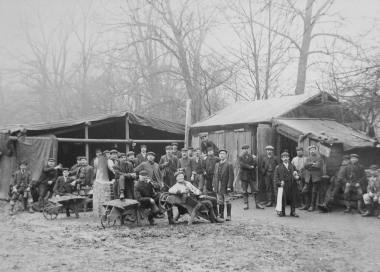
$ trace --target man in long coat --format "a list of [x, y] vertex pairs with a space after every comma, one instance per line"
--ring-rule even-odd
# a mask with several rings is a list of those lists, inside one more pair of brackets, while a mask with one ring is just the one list
[[217, 195], [217, 199], [219, 206], [219, 217], [224, 219], [224, 208], [226, 203], [227, 209], [227, 216], [226, 221], [231, 221], [231, 205], [230, 201], [226, 196], [227, 193], [231, 192], [233, 188], [234, 174], [233, 165], [227, 161], [227, 157], [228, 151], [222, 148], [219, 152], [219, 156], [220, 160], [215, 166], [215, 170], [213, 178], [213, 188]]
[[299, 179], [298, 173], [295, 167], [290, 163], [289, 158], [289, 152], [282, 152], [281, 157], [282, 163], [276, 166], [274, 174], [274, 180], [277, 187], [283, 187], [282, 204], [282, 210], [278, 214], [280, 217], [285, 216], [285, 207], [287, 203], [290, 203], [291, 213], [290, 211], [290, 216], [295, 217], [299, 217], [295, 212], [295, 207], [297, 199], [297, 193], [298, 187], [296, 178]]
[[168, 188], [172, 187], [175, 183], [175, 179], [174, 174], [176, 173], [177, 169], [178, 161], [177, 157], [173, 154], [173, 147], [171, 146], [166, 146], [165, 150], [166, 152], [167, 153], [160, 158], [159, 166], [162, 175], [163, 181], [168, 187]]
[[275, 168], [278, 164], [278, 160], [274, 155], [274, 147], [269, 145], [265, 147], [265, 149], [267, 153], [262, 160], [260, 168], [262, 174], [264, 178], [265, 187], [265, 191], [267, 195], [267, 201], [266, 207], [270, 207], [273, 206], [274, 201], [276, 197], [277, 191], [277, 186], [275, 186], [274, 181], [274, 176], [273, 178]]

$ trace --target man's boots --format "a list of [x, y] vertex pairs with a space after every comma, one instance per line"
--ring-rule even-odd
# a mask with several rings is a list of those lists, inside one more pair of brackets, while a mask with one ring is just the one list
[[69, 217], [70, 217], [70, 211], [67, 207], [66, 212], [66, 216]]
[[366, 211], [361, 215], [364, 217], [368, 217], [373, 215], [373, 204], [366, 204], [368, 205], [364, 205], [366, 206]]
[[248, 210], [249, 208], [249, 206], [248, 193], [244, 193], [244, 203], [245, 205], [244, 210]]
[[304, 198], [305, 202], [304, 202], [305, 204], [298, 210], [308, 210], [310, 206], [310, 197], [307, 195], [305, 195]]
[[257, 198], [257, 194], [253, 194], [254, 201], [256, 206], [256, 209], [264, 209], [264, 205], [263, 207], [259, 202], [258, 204]]
[[362, 200], [358, 200], [357, 203], [357, 210], [359, 214], [363, 214], [364, 213], [363, 208], [363, 204]]
[[198, 203], [194, 208], [190, 215], [190, 218], [188, 222], [188, 225], [191, 225], [192, 224], [194, 220], [198, 210], [202, 207], [202, 204], [200, 203]]
[[232, 204], [231, 203], [227, 203], [227, 216], [226, 221], [231, 221], [231, 212]]
[[212, 223], [222, 223], [225, 221], [222, 219], [218, 218], [214, 212], [214, 209], [210, 208], [209, 210], [209, 214], [210, 220]]
[[348, 213], [351, 212], [350, 201], [345, 201], [346, 210], [345, 208], [344, 213]]
[[316, 206], [317, 194], [318, 193], [314, 192], [312, 193], [311, 204], [308, 210], [310, 212], [315, 211]]
[[[176, 221], [173, 217], [173, 210], [172, 208], [168, 210], [167, 213], [169, 224], [169, 225], [173, 225], [177, 222]], [[178, 214], [179, 216], [179, 213]]]
[[267, 193], [267, 197], [268, 203], [264, 206], [268, 207], [272, 207], [273, 206], [272, 195], [271, 193]]
[[220, 204], [222, 205], [219, 205], [219, 218], [224, 219], [224, 204]]

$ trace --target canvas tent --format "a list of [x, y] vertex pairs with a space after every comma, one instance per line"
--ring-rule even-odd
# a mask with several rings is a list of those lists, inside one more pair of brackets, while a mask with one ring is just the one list
[[[236, 177], [238, 173], [237, 158], [241, 151], [241, 145], [250, 144], [253, 153], [257, 155], [260, 162], [265, 153], [264, 147], [269, 144], [274, 146], [276, 155], [279, 155], [282, 150], [287, 149], [294, 156], [296, 147], [299, 143], [299, 137], [303, 135], [302, 143], [306, 146], [310, 143], [320, 143], [326, 144], [320, 136], [323, 131], [331, 137], [342, 141], [334, 143], [331, 159], [340, 162], [342, 154], [351, 150], [364, 152], [370, 150], [376, 154], [375, 141], [369, 138], [362, 132], [356, 129], [362, 128], [362, 120], [356, 115], [337, 101], [334, 97], [326, 93], [321, 93], [279, 97], [266, 100], [239, 102], [230, 106], [199, 122], [192, 125], [190, 131], [192, 144], [195, 148], [200, 145], [200, 135], [207, 134], [209, 139], [213, 141], [219, 148], [223, 147], [230, 151], [229, 158], [235, 166]], [[236, 178], [235, 185], [239, 189], [240, 181]], [[376, 160], [371, 155], [371, 161]], [[332, 129], [334, 127], [339, 129]]]
[[0, 158], [0, 198], [4, 198], [7, 193], [11, 173], [15, 170], [18, 162], [27, 159], [30, 163], [30, 169], [33, 169], [33, 178], [38, 180], [42, 167], [39, 163], [45, 164], [49, 157], [54, 157], [67, 168], [74, 164], [77, 155], [86, 155], [91, 160], [95, 155], [95, 149], [100, 148], [104, 150], [116, 148], [121, 152], [132, 150], [139, 152], [140, 144], [147, 144], [149, 149], [159, 154], [164, 151], [164, 146], [172, 142], [184, 143], [185, 126], [181, 124], [157, 118], [147, 117], [126, 111], [116, 113], [93, 115], [86, 118], [55, 121], [46, 123], [13, 125], [4, 126], [0, 130], [0, 150], [7, 150], [7, 145], [11, 145], [13, 150], [12, 154], [3, 154]]

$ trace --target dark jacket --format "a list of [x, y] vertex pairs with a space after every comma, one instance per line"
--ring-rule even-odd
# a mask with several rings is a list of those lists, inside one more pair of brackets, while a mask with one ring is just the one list
[[305, 164], [305, 182], [309, 182], [311, 178], [313, 183], [314, 182], [320, 181], [322, 178], [323, 173], [322, 170], [323, 162], [321, 156], [318, 154], [314, 154], [316, 155], [310, 156], [308, 157]]
[[26, 172], [22, 173], [21, 170], [17, 170], [17, 172], [16, 170], [12, 176], [11, 185], [12, 186], [10, 187], [15, 186], [18, 188], [23, 187], [21, 188], [26, 188], [30, 186], [31, 186], [32, 178], [32, 176], [30, 172], [28, 171], [24, 171]]
[[272, 156], [270, 159], [268, 156], [265, 156], [262, 160], [261, 165], [260, 163], [260, 167], [261, 173], [264, 175], [262, 176], [271, 175], [274, 173], [276, 167], [279, 163], [279, 161], [276, 157]]
[[58, 171], [56, 168], [55, 170], [55, 166], [51, 167], [47, 166], [45, 166], [42, 171], [42, 174], [39, 180], [39, 183], [42, 184], [47, 184], [49, 180], [55, 182], [58, 176]]
[[145, 161], [138, 165], [134, 170], [137, 173], [141, 171], [142, 170], [146, 170], [148, 173], [148, 175], [152, 180], [157, 182], [162, 183], [162, 178], [161, 173], [159, 169], [159, 165], [157, 163], [153, 162]]
[[133, 178], [131, 174], [134, 173], [134, 168], [132, 162], [128, 161], [118, 161], [117, 164], [115, 164], [113, 168], [114, 168], [115, 174], [115, 178], [119, 180], [120, 176], [124, 176], [128, 179], [132, 179]]
[[141, 153], [140, 153], [136, 156], [137, 162], [136, 164], [139, 165], [143, 162], [144, 162], [148, 161], [147, 156], [147, 155], [146, 153], [144, 158], [144, 155]]
[[[166, 185], [171, 186], [175, 184], [175, 179], [174, 174], [177, 170], [178, 162], [178, 160], [176, 156], [172, 156], [172, 158], [170, 158], [166, 155], [163, 155], [160, 160], [159, 165], [159, 167], [161, 171], [162, 178], [165, 184], [168, 184]], [[168, 163], [167, 165], [165, 164]]]
[[208, 176], [212, 177], [214, 174], [215, 170], [215, 166], [216, 164], [219, 160], [219, 158], [215, 156], [211, 155], [211, 156], [208, 155], [204, 161], [204, 165], [205, 175]]
[[298, 170], [289, 162], [288, 168], [282, 163], [277, 166], [276, 166], [274, 174], [274, 180], [275, 184], [279, 187], [281, 186], [281, 181], [284, 181], [284, 189], [287, 190], [293, 188], [291, 187], [297, 188], [297, 184], [293, 174], [293, 173]]
[[191, 167], [192, 171], [196, 173], [197, 174], [202, 175], [204, 173], [205, 169], [205, 164], [203, 159], [199, 157], [198, 160], [198, 162], [194, 156], [191, 160]]
[[178, 163], [177, 168], [181, 168], [183, 169], [185, 174], [185, 178], [186, 180], [190, 180], [192, 173], [191, 163], [191, 159], [188, 157], [186, 158], [182, 158], [178, 160]]
[[91, 186], [93, 181], [93, 177], [94, 173], [93, 168], [92, 166], [87, 165], [85, 166], [81, 166], [77, 168], [77, 172], [76, 177], [79, 181], [82, 186]]
[[140, 201], [143, 198], [154, 198], [156, 197], [156, 193], [153, 186], [150, 182], [145, 181], [141, 181], [139, 180], [134, 187], [134, 195], [136, 199], [136, 200]]
[[255, 180], [256, 177], [255, 172], [255, 168], [251, 168], [252, 166], [255, 167], [257, 166], [257, 160], [250, 154], [247, 153], [240, 156], [239, 157], [239, 163], [240, 169], [239, 174], [241, 182], [242, 181], [246, 181]]
[[366, 180], [366, 176], [365, 172], [364, 167], [359, 164], [351, 164], [351, 163], [344, 169], [343, 174], [343, 179], [344, 183], [348, 183], [352, 184], [359, 183], [361, 186]]
[[227, 188], [233, 189], [234, 173], [233, 167], [232, 164], [227, 161], [223, 162], [225, 163], [218, 162], [215, 166], [215, 170], [213, 178], [213, 186], [216, 193], [226, 194], [227, 192]]
[[59, 195], [61, 196], [67, 193], [71, 193], [72, 192], [72, 188], [71, 181], [72, 183], [75, 179], [71, 177], [67, 177], [66, 182], [65, 179], [63, 176], [61, 176], [57, 178], [53, 191], [55, 195]]

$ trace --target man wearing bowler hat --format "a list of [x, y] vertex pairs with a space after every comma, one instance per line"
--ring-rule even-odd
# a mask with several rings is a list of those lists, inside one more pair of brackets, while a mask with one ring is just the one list
[[249, 145], [242, 145], [242, 153], [239, 157], [239, 164], [240, 168], [239, 175], [241, 182], [242, 187], [244, 196], [244, 203], [245, 205], [244, 210], [249, 210], [249, 201], [248, 186], [250, 187], [251, 193], [254, 199], [255, 203], [257, 209], [263, 209], [264, 207], [260, 205], [257, 201], [258, 185], [257, 186], [256, 173], [257, 161], [256, 157], [251, 154]]
[[273, 206], [277, 191], [277, 186], [274, 185], [274, 173], [275, 167], [279, 164], [278, 160], [274, 155], [274, 147], [270, 145], [269, 145], [265, 147], [265, 149], [267, 154], [266, 155], [263, 159], [260, 166], [261, 172], [264, 178], [265, 188], [266, 193], [267, 197], [267, 201], [266, 207], [271, 207]]

